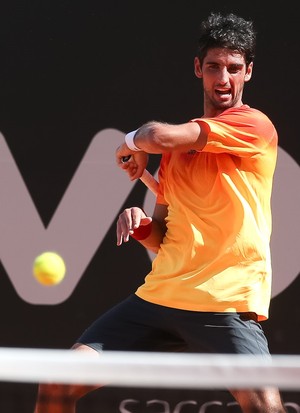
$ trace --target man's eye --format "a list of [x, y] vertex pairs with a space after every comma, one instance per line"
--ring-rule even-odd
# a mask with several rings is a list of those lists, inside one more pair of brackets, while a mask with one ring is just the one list
[[231, 73], [237, 73], [241, 71], [242, 69], [242, 67], [238, 66], [232, 66], [228, 68], [228, 72]]
[[219, 69], [219, 67], [217, 66], [209, 66], [208, 69], [212, 71], [215, 71]]

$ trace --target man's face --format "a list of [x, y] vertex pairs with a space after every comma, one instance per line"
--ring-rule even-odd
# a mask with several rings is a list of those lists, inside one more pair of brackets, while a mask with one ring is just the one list
[[204, 100], [205, 112], [221, 112], [228, 108], [242, 106], [242, 96], [244, 85], [251, 77], [253, 64], [251, 63], [246, 71], [246, 63], [243, 55], [235, 51], [229, 49], [219, 48], [214, 48], [209, 50], [201, 65], [199, 59], [195, 57], [195, 73], [197, 77], [202, 78], [204, 91]]

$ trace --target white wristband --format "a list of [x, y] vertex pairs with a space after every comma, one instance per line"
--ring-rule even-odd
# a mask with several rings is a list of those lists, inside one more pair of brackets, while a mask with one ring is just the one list
[[135, 131], [129, 132], [129, 133], [125, 135], [125, 142], [129, 149], [133, 151], [141, 151], [141, 149], [136, 146], [134, 142], [134, 138], [137, 131], [136, 129]]

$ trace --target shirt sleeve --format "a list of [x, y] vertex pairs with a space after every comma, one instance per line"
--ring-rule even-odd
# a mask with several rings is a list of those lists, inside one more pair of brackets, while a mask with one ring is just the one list
[[275, 127], [266, 115], [259, 111], [248, 107], [242, 109], [238, 108], [225, 111], [219, 116], [212, 118], [201, 118], [191, 120], [200, 124], [204, 123], [208, 126], [209, 130], [207, 138], [207, 143], [201, 152], [222, 153], [229, 153], [236, 156], [245, 157], [253, 156], [262, 152], [266, 146], [272, 143], [277, 144], [277, 135]]

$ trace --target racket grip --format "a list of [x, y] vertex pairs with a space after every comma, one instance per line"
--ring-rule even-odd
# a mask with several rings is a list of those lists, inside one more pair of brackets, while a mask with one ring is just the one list
[[[154, 177], [150, 173], [146, 168], [140, 178], [140, 179], [154, 195], [157, 195], [158, 189], [158, 183]], [[122, 157], [122, 162], [125, 163], [129, 161], [131, 157], [131, 155], [127, 156]]]
[[131, 155], [127, 156], [123, 156], [122, 159], [122, 163], [125, 163], [129, 161], [131, 157]]

